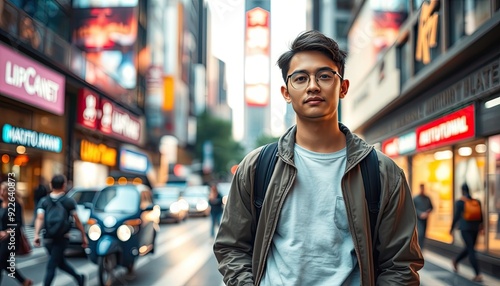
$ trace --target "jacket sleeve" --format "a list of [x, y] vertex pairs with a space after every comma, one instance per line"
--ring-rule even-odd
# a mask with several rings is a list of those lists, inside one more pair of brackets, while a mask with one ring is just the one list
[[384, 186], [389, 188], [388, 200], [384, 202], [384, 208], [380, 208], [382, 212], [378, 230], [378, 242], [376, 246], [379, 254], [378, 258], [379, 264], [379, 274], [376, 285], [420, 285], [420, 280], [418, 272], [423, 266], [424, 262], [422, 254], [418, 243], [416, 227], [416, 214], [410, 190], [403, 171], [399, 169], [399, 174], [393, 182], [387, 182]]
[[254, 285], [252, 270], [252, 264], [253, 242], [254, 238], [252, 222], [252, 217], [251, 184], [247, 184], [251, 169], [242, 162], [238, 168], [233, 179], [230, 191], [214, 246], [214, 252], [219, 264], [219, 271], [223, 276], [223, 280], [226, 285]]

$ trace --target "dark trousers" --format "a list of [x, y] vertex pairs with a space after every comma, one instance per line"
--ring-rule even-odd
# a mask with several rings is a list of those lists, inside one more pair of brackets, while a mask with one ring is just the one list
[[462, 230], [461, 233], [465, 246], [464, 248], [455, 259], [456, 263], [457, 263], [461, 260], [467, 256], [469, 257], [469, 261], [472, 266], [474, 270], [476, 275], [480, 274], [479, 268], [476, 256], [475, 246], [477, 239], [478, 235], [478, 231], [476, 231]]
[[[8, 244], [9, 240], [7, 237], [7, 239], [1, 242], [0, 245], [0, 285], [2, 285], [1, 280], [2, 282], [2, 273], [4, 269], [6, 273], [10, 273], [13, 271], [8, 269], [9, 266], [10, 268], [10, 262], [8, 262], [8, 260], [12, 251], [8, 249]], [[14, 276], [19, 283], [22, 284], [24, 283], [25, 279], [22, 274], [18, 271], [20, 270], [14, 266]]]
[[423, 249], [425, 240], [427, 224], [427, 220], [425, 220], [417, 219], [417, 223], [418, 241], [421, 249]]
[[72, 266], [68, 264], [64, 255], [65, 250], [69, 243], [69, 239], [65, 238], [60, 240], [46, 241], [45, 246], [48, 252], [49, 258], [46, 271], [44, 283], [45, 286], [50, 286], [54, 278], [55, 272], [57, 267], [74, 277], [78, 282], [80, 278], [80, 275], [76, 273]]

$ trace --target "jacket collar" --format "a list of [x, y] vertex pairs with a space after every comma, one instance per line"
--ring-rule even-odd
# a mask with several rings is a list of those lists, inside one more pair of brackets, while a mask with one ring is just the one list
[[[346, 142], [347, 164], [346, 169], [350, 169], [354, 165], [358, 164], [371, 150], [374, 147], [370, 145], [365, 141], [352, 132], [343, 124], [339, 122], [339, 127], [341, 131], [345, 134], [346, 138]], [[294, 151], [295, 141], [297, 129], [296, 125], [293, 125], [281, 136], [278, 142], [278, 153], [281, 158], [286, 162], [293, 162]]]

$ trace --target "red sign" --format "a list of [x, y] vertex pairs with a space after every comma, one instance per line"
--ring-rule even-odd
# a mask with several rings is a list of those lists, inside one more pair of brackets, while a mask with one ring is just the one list
[[387, 156], [391, 157], [395, 157], [399, 155], [399, 149], [398, 147], [399, 141], [397, 137], [394, 137], [383, 142], [382, 146], [382, 150]]
[[464, 139], [473, 138], [475, 135], [475, 115], [474, 104], [467, 107], [447, 115], [434, 121], [419, 127], [416, 129], [417, 139], [417, 150], [429, 149], [432, 148], [447, 145]]
[[100, 103], [100, 108], [102, 112], [98, 125], [98, 129], [105, 134], [109, 134], [110, 135], [130, 142], [137, 143], [139, 142], [141, 131], [141, 123], [137, 117], [128, 113], [111, 102], [111, 101], [101, 98]]
[[97, 129], [97, 123], [99, 107], [99, 98], [96, 94], [91, 91], [87, 89], [81, 88], [78, 95], [77, 112], [76, 119], [77, 123], [85, 127], [92, 129]]
[[252, 106], [266, 106], [269, 104], [270, 58], [270, 31], [269, 27], [270, 19], [270, 12], [258, 7], [246, 12], [245, 61], [245, 96], [247, 105]]

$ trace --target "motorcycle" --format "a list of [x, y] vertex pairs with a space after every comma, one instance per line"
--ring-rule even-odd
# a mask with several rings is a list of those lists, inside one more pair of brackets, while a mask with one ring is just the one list
[[93, 205], [85, 205], [91, 209], [87, 231], [89, 243], [85, 251], [92, 262], [98, 265], [99, 285], [110, 285], [116, 280], [115, 273], [117, 266], [125, 267], [130, 274], [137, 258], [154, 252], [156, 234], [159, 230], [160, 207], [153, 204], [151, 190], [145, 185], [128, 184], [109, 186], [100, 191]]

